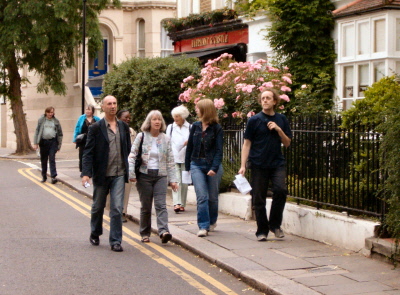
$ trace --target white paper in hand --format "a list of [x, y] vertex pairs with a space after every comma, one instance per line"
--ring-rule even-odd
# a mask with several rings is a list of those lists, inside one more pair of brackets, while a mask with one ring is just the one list
[[182, 183], [187, 184], [191, 184], [192, 182], [190, 171], [182, 171]]
[[245, 177], [240, 174], [239, 174], [235, 176], [235, 180], [233, 181], [239, 191], [244, 195], [251, 191], [252, 188], [251, 187], [249, 183]]

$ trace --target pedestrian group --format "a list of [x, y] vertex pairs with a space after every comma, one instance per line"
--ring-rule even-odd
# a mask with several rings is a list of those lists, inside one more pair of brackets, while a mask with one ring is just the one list
[[[103, 216], [106, 203], [109, 203], [110, 225], [109, 243], [113, 251], [122, 252], [122, 222], [126, 222], [127, 205], [132, 182], [136, 184], [141, 205], [140, 210], [140, 234], [142, 243], [150, 243], [151, 229], [151, 210], [154, 203], [158, 233], [162, 243], [166, 243], [173, 238], [168, 226], [168, 214], [166, 200], [168, 184], [172, 189], [174, 212], [179, 213], [185, 212], [188, 187], [187, 181], [183, 181], [183, 173], [190, 173], [197, 199], [197, 213], [198, 237], [205, 237], [216, 228], [218, 216], [218, 202], [219, 188], [223, 172], [222, 162], [223, 154], [223, 131], [218, 119], [217, 111], [212, 100], [203, 98], [196, 105], [197, 121], [191, 124], [186, 120], [190, 114], [185, 106], [178, 106], [171, 111], [174, 122], [167, 126], [161, 112], [157, 110], [150, 111], [137, 134], [129, 125], [130, 115], [128, 110], [118, 110], [117, 98], [109, 95], [103, 98], [101, 105], [104, 115], [103, 119], [94, 116], [94, 108], [91, 104], [85, 109], [85, 113], [78, 118], [73, 136], [73, 141], [79, 150], [79, 167], [82, 183], [86, 187], [92, 182], [94, 187], [90, 226], [91, 230], [89, 240], [92, 245], [98, 246], [103, 232]], [[256, 236], [258, 241], [266, 241], [269, 233], [273, 232], [276, 238], [283, 238], [284, 234], [281, 228], [283, 211], [285, 206], [287, 194], [285, 160], [280, 147], [289, 147], [292, 135], [288, 121], [284, 115], [275, 112], [280, 99], [275, 89], [267, 88], [259, 95], [259, 103], [263, 110], [249, 119], [246, 126], [241, 156], [241, 165], [238, 173], [244, 176], [247, 169], [251, 169], [252, 202], [257, 224]], [[40, 148], [40, 156], [42, 168], [42, 182], [47, 181], [47, 162], [50, 161], [50, 175], [54, 185], [57, 181], [57, 174], [55, 162], [55, 153], [60, 150], [63, 136], [61, 125], [54, 115], [54, 107], [48, 107], [39, 119], [34, 138], [34, 149]], [[273, 195], [269, 218], [267, 216], [266, 199], [270, 181]]]

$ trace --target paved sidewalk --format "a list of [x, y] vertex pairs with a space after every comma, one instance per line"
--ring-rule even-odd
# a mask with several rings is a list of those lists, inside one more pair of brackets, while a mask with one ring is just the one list
[[[320, 294], [334, 295], [347, 294], [392, 295], [400, 295], [400, 268], [395, 269], [389, 264], [368, 258], [354, 252], [291, 235], [286, 235], [285, 239], [276, 239], [271, 232], [267, 242], [257, 242], [255, 235], [255, 221], [247, 221], [224, 214], [220, 214], [216, 231], [205, 238], [197, 238], [196, 209], [195, 205], [187, 205], [186, 212], [177, 214], [173, 212], [171, 196], [168, 196], [169, 211], [169, 226], [175, 243], [179, 244], [240, 278], [247, 283], [268, 294], [297, 295]], [[57, 163], [58, 177], [60, 181], [86, 195], [91, 196], [92, 192], [92, 187], [86, 189], [82, 187], [79, 176], [77, 156], [77, 151], [66, 151], [57, 154]], [[128, 211], [131, 220], [138, 222], [140, 204], [136, 190], [133, 187], [130, 197]], [[0, 148], [0, 157], [12, 158], [31, 163], [38, 162], [38, 157], [34, 154], [28, 156], [20, 157], [9, 155], [10, 150]], [[150, 239], [158, 239], [156, 232]], [[153, 227], [157, 224], [153, 215]]]

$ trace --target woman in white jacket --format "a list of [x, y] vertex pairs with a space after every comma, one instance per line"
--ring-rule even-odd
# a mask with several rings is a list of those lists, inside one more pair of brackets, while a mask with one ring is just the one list
[[[142, 132], [137, 135], [132, 147], [128, 160], [129, 164], [129, 175], [130, 181], [135, 182], [138, 190], [141, 204], [140, 215], [140, 234], [144, 243], [150, 242], [151, 226], [151, 212], [153, 200], [157, 218], [158, 233], [161, 239], [162, 243], [167, 243], [172, 237], [168, 228], [168, 214], [166, 206], [166, 198], [168, 181], [175, 192], [178, 188], [171, 145], [171, 142], [164, 132], [167, 127], [160, 111], [153, 109], [147, 116], [141, 127]], [[142, 151], [141, 156], [142, 162], [137, 176], [135, 169], [135, 163], [139, 150], [142, 143]]]
[[171, 113], [175, 123], [168, 125], [166, 133], [170, 138], [174, 157], [175, 165], [176, 172], [179, 185], [179, 189], [175, 192], [174, 190], [172, 194], [173, 198], [174, 211], [177, 213], [186, 211], [185, 210], [188, 188], [188, 184], [182, 183], [182, 171], [185, 171], [185, 160], [186, 148], [189, 136], [190, 129], [191, 125], [185, 120], [189, 116], [189, 112], [187, 108], [183, 106], [179, 106], [174, 108]]

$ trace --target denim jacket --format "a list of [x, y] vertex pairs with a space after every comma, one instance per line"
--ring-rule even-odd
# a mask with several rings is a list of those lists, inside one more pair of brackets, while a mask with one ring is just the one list
[[[170, 140], [168, 136], [164, 133], [160, 133], [157, 139], [157, 143], [159, 159], [159, 169], [158, 176], [168, 176], [168, 182], [177, 182], [176, 174], [175, 169], [175, 164]], [[148, 163], [152, 146], [152, 135], [148, 132], [144, 132], [137, 135], [133, 144], [132, 143], [131, 152], [128, 157], [129, 167], [129, 179], [136, 178], [135, 171], [135, 163], [136, 157], [139, 151], [140, 142], [144, 133], [144, 138], [142, 146], [142, 164], [139, 170], [141, 173], [148, 174]]]
[[221, 125], [216, 123], [211, 125], [206, 128], [204, 138], [202, 135], [202, 124], [199, 120], [192, 125], [189, 136], [186, 153], [185, 160], [185, 167], [186, 171], [190, 171], [190, 162], [199, 159], [201, 144], [202, 139], [203, 139], [205, 155], [207, 163], [210, 165], [210, 170], [217, 172], [222, 161], [223, 153], [223, 131]]

